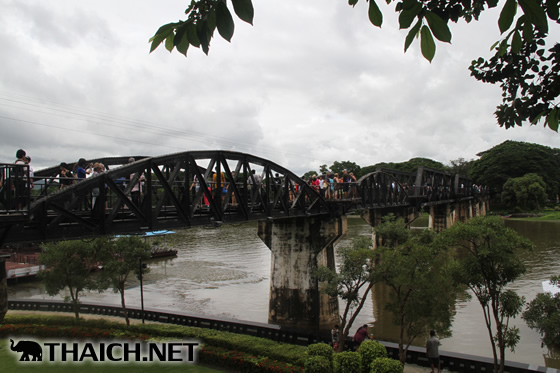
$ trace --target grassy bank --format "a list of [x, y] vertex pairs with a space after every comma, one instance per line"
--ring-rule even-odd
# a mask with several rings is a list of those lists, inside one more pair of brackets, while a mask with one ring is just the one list
[[560, 211], [550, 210], [546, 210], [548, 211], [536, 212], [531, 213], [527, 216], [523, 216], [523, 214], [513, 214], [510, 218], [518, 220], [537, 221], [560, 221]]

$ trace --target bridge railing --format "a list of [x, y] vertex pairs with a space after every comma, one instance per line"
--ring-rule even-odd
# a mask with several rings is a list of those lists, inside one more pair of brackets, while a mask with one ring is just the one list
[[33, 186], [33, 179], [30, 174], [29, 166], [24, 164], [12, 164], [0, 163], [0, 218], [8, 218], [13, 219], [19, 216], [25, 219], [28, 214], [28, 208], [30, 203], [31, 193]]

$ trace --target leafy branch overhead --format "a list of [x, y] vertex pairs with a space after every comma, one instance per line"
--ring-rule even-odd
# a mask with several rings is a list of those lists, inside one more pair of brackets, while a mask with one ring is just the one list
[[[559, 24], [559, 0], [505, 0], [498, 21], [499, 30], [505, 37], [492, 45], [493, 55], [488, 61], [481, 57], [473, 61], [470, 66], [471, 75], [483, 82], [501, 85], [503, 99], [495, 113], [499, 125], [506, 128], [520, 126], [527, 121], [534, 125], [542, 119], [546, 127], [558, 132], [560, 114], [557, 101], [560, 94], [560, 45], [555, 41], [548, 41], [550, 24]], [[186, 56], [189, 46], [200, 48], [208, 55], [210, 42], [216, 29], [221, 36], [229, 42], [234, 35], [235, 24], [230, 7], [239, 19], [252, 24], [254, 12], [252, 0], [192, 0], [185, 12], [187, 19], [162, 26], [150, 40], [151, 44], [150, 53], [163, 43], [170, 53], [174, 48]], [[414, 40], [419, 38], [421, 54], [431, 63], [436, 54], [436, 41], [451, 43], [452, 35], [448, 22], [478, 20], [481, 12], [498, 6], [498, 0], [451, 0], [443, 1], [421, 0], [386, 0], [387, 4], [395, 3], [395, 10], [399, 15], [399, 27], [408, 31], [404, 43], [404, 52], [408, 50]], [[375, 0], [365, 0], [368, 4], [368, 18], [374, 26], [381, 27], [383, 23], [383, 13]], [[349, 5], [355, 6], [359, 0], [348, 0]]]

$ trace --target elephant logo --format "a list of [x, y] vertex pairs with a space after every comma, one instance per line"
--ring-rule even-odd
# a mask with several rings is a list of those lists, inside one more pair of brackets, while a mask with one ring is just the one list
[[[42, 361], [42, 348], [40, 344], [34, 341], [19, 341], [14, 347], [14, 341], [10, 338], [10, 350], [17, 352], [21, 352], [23, 353], [19, 361]], [[29, 359], [31, 355], [32, 359]]]

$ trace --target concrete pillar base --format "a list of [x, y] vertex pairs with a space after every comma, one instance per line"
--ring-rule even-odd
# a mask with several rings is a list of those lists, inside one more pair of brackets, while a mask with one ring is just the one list
[[338, 300], [319, 293], [318, 283], [313, 274], [319, 265], [334, 269], [334, 252], [333, 245], [347, 230], [346, 217], [332, 218], [328, 216], [312, 216], [260, 221], [258, 227], [258, 235], [271, 250], [271, 275], [269, 309], [269, 323], [314, 332], [330, 330], [335, 323], [339, 322]]

